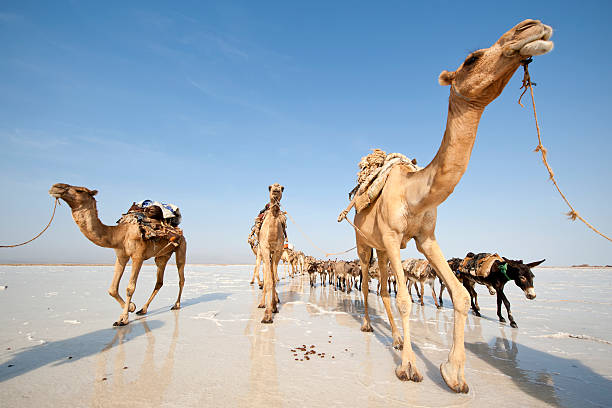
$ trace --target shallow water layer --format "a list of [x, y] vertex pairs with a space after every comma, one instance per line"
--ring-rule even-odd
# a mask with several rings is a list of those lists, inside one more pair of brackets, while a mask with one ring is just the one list
[[[411, 313], [411, 333], [418, 366], [424, 378], [422, 383], [400, 382], [393, 372], [401, 354], [393, 349], [390, 328], [381, 299], [371, 292], [368, 298], [374, 333], [364, 333], [359, 330], [363, 313], [362, 292], [342, 293], [319, 283], [311, 290], [307, 277], [281, 279], [278, 289], [281, 303], [273, 325], [260, 324], [264, 310], [257, 309], [259, 290], [248, 283], [252, 266], [187, 266], [182, 310], [170, 311], [178, 291], [176, 268], [168, 265], [165, 284], [144, 317], [130, 314], [130, 325], [113, 329], [112, 324], [120, 315], [120, 307], [107, 293], [113, 271], [111, 266], [0, 266], [0, 304], [0, 386], [2, 406], [127, 406], [131, 407], [194, 406], [304, 406], [313, 407], [348, 406], [497, 406], [612, 406], [612, 300], [608, 297], [612, 281], [612, 270], [542, 268], [534, 270], [537, 299], [529, 301], [511, 281], [505, 288], [519, 329], [497, 322], [495, 298], [483, 287], [478, 287], [482, 317], [468, 316], [465, 339], [467, 361], [465, 373], [471, 391], [463, 396], [452, 393], [445, 385], [437, 368], [447, 358], [452, 336], [452, 301], [445, 295], [443, 309], [436, 309], [427, 287], [424, 307], [414, 303]], [[141, 272], [134, 299], [138, 309], [149, 296], [155, 283], [155, 267], [146, 265]], [[400, 329], [402, 324], [392, 299], [393, 311]], [[129, 267], [120, 292], [125, 293]]]

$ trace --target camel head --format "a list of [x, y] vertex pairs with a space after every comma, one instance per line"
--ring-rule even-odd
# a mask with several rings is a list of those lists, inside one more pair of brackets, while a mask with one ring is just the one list
[[[536, 298], [536, 294], [533, 285], [534, 274], [530, 269], [539, 265], [545, 261], [545, 259], [525, 264], [524, 265], [523, 260], [511, 260], [504, 257], [503, 258], [507, 265], [506, 273], [508, 277], [514, 281], [516, 285], [524, 291], [526, 297], [531, 300]], [[499, 261], [495, 262], [499, 264]]]
[[444, 85], [451, 85], [451, 90], [461, 98], [485, 107], [499, 95], [514, 73], [520, 66], [522, 61], [532, 56], [545, 54], [553, 49], [553, 42], [549, 41], [553, 31], [551, 27], [543, 24], [538, 20], [528, 19], [518, 24], [499, 38], [491, 47], [475, 51], [469, 54], [465, 60], [457, 70], [452, 72], [444, 71], [439, 75], [439, 84]]
[[272, 202], [279, 202], [282, 198], [282, 194], [284, 190], [284, 187], [277, 183], [273, 183], [275, 184], [269, 186], [270, 198]]
[[94, 207], [96, 201], [94, 197], [98, 191], [89, 189], [84, 187], [73, 186], [62, 183], [58, 183], [53, 185], [49, 191], [49, 194], [54, 197], [64, 200], [73, 210], [84, 208], [90, 208], [93, 203]]

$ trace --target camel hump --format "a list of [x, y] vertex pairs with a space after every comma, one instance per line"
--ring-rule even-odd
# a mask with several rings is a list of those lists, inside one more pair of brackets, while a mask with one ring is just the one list
[[349, 198], [355, 197], [355, 208], [357, 213], [371, 205], [377, 199], [386, 183], [387, 178], [391, 170], [395, 165], [402, 164], [410, 171], [417, 171], [421, 169], [416, 165], [416, 159], [411, 159], [400, 153], [395, 153], [387, 154], [382, 150], [374, 148], [372, 153], [362, 158], [359, 164], [360, 170], [357, 175], [357, 186], [349, 193]]

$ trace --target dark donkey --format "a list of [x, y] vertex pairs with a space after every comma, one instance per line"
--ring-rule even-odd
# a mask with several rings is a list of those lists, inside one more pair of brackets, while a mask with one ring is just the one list
[[477, 298], [477, 294], [474, 287], [475, 282], [495, 289], [497, 297], [497, 312], [500, 322], [506, 322], [501, 311], [501, 305], [503, 301], [506, 308], [511, 327], [515, 328], [518, 327], [510, 311], [510, 303], [504, 293], [504, 285], [512, 279], [517, 286], [523, 290], [527, 299], [533, 300], [536, 296], [533, 286], [533, 281], [534, 275], [530, 269], [541, 264], [544, 260], [524, 264], [522, 260], [509, 260], [503, 256], [503, 262], [499, 260], [494, 261], [487, 276], [477, 276], [461, 270], [459, 270], [459, 276], [464, 286], [470, 294], [473, 313], [477, 316], [480, 316], [479, 308]]

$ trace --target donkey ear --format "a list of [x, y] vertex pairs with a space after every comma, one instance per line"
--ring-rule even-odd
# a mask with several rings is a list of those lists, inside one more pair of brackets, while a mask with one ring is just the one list
[[455, 71], [451, 72], [445, 70], [440, 73], [438, 80], [439, 84], [443, 86], [451, 85], [452, 82], [455, 77], [456, 73]]
[[98, 190], [90, 190], [89, 193], [92, 197], [96, 195], [98, 192]]
[[529, 268], [531, 268], [535, 267], [539, 265], [545, 261], [545, 259], [541, 259], [543, 260], [533, 262], [526, 264]]

